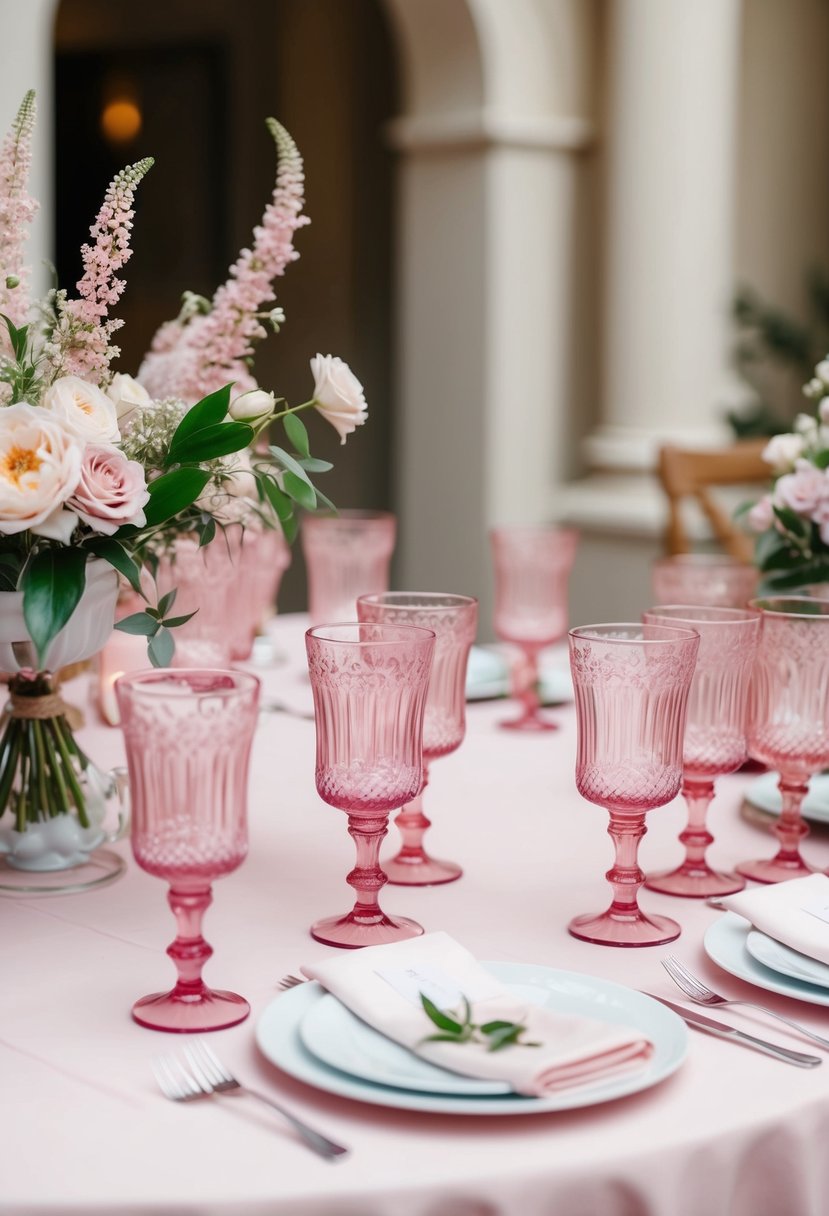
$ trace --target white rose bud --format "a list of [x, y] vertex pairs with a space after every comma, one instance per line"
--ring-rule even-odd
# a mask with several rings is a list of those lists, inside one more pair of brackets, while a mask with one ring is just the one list
[[232, 402], [229, 409], [229, 416], [237, 421], [255, 423], [263, 420], [273, 414], [275, 407], [275, 398], [274, 393], [257, 388], [248, 391], [236, 397]]
[[88, 442], [117, 444], [121, 438], [115, 406], [112, 400], [98, 387], [74, 376], [67, 376], [56, 379], [43, 395], [41, 406], [61, 420], [69, 432], [77, 438]]
[[106, 391], [107, 395], [115, 405], [117, 417], [119, 421], [131, 419], [134, 413], [152, 405], [152, 398], [146, 389], [133, 377], [119, 372], [113, 378]]
[[366, 421], [368, 414], [363, 387], [348, 365], [338, 357], [318, 354], [309, 362], [315, 382], [313, 401], [317, 409], [335, 428], [340, 435], [342, 444], [346, 443], [346, 437]]
[[829, 359], [825, 359], [818, 363], [815, 369], [815, 375], [822, 381], [825, 386], [829, 387]]
[[763, 450], [762, 457], [764, 461], [770, 465], [775, 473], [786, 473], [793, 469], [796, 461], [803, 453], [805, 445], [803, 437], [797, 434], [785, 433], [773, 437]]

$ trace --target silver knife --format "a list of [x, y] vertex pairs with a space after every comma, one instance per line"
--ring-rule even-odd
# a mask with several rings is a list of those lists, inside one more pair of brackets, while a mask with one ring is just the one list
[[768, 1041], [754, 1036], [692, 1010], [676, 1004], [665, 998], [651, 993], [643, 993], [669, 1008], [683, 1019], [689, 1026], [703, 1030], [718, 1037], [739, 1042], [774, 1057], [804, 1068], [817, 1067], [823, 1061], [820, 1057], [791, 1050]]

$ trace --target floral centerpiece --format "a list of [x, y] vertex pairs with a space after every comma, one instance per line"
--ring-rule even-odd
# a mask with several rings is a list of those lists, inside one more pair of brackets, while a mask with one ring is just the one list
[[758, 535], [754, 559], [763, 575], [762, 591], [786, 591], [829, 582], [829, 359], [817, 363], [814, 375], [802, 389], [812, 406], [812, 412], [797, 415], [792, 432], [775, 435], [764, 448], [763, 456], [774, 478], [772, 489], [748, 510], [748, 524]]
[[[310, 477], [332, 466], [313, 457], [299, 411], [315, 408], [345, 437], [367, 418], [361, 386], [343, 361], [319, 354], [312, 362], [314, 389], [308, 400], [293, 408], [258, 386], [250, 371], [254, 343], [265, 335], [263, 321], [280, 326], [281, 310], [261, 311], [273, 298], [271, 282], [296, 257], [292, 235], [302, 224], [302, 163], [292, 139], [275, 120], [267, 120], [279, 153], [276, 186], [265, 217], [211, 303], [186, 293], [181, 315], [161, 328], [137, 378], [112, 371], [119, 352], [112, 340], [122, 322], [110, 315], [126, 285], [118, 275], [129, 259], [135, 190], [154, 163], [147, 157], [114, 177], [82, 251], [83, 271], [75, 296], [55, 287], [42, 300], [31, 302], [23, 246], [38, 205], [26, 190], [35, 116], [34, 93], [25, 97], [0, 152], [0, 594], [7, 600], [0, 639], [0, 668], [9, 673], [10, 706], [0, 744], [0, 814], [10, 810], [16, 834], [43, 820], [72, 812], [82, 829], [90, 829], [91, 765], [74, 740], [53, 676], [56, 665], [84, 659], [101, 647], [112, 627], [119, 576], [144, 600], [144, 608], [119, 626], [147, 637], [150, 662], [164, 667], [173, 656], [172, 630], [189, 618], [172, 614], [175, 591], [153, 598], [151, 577], [159, 550], [172, 536], [190, 532], [205, 546], [231, 518], [283, 529], [290, 541], [296, 532], [295, 507], [332, 506]], [[287, 446], [267, 442], [267, 431], [277, 419], [283, 424]]]

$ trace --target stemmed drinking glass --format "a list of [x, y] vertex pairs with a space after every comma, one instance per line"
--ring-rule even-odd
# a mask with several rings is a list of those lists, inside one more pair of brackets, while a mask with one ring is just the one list
[[798, 843], [809, 831], [801, 816], [801, 806], [808, 789], [809, 778], [829, 764], [829, 601], [800, 596], [760, 598], [751, 604], [762, 612], [760, 643], [751, 690], [748, 741], [749, 754], [779, 772], [779, 787], [782, 797], [782, 812], [773, 829], [781, 845], [773, 859], [744, 861], [736, 867], [738, 873], [756, 881], [770, 883], [807, 875], [812, 869], [801, 856]]
[[760, 634], [760, 612], [750, 609], [686, 606], [657, 606], [642, 614], [646, 624], [695, 629], [700, 635], [700, 645], [689, 697], [684, 741], [682, 793], [686, 801], [688, 816], [687, 825], [678, 838], [687, 849], [683, 862], [673, 871], [647, 876], [645, 884], [650, 889], [675, 895], [700, 898], [734, 893], [745, 887], [745, 880], [734, 873], [715, 871], [708, 864], [705, 853], [714, 839], [706, 823], [708, 808], [714, 796], [715, 777], [737, 770], [747, 758], [746, 739], [750, 682]]
[[568, 581], [575, 559], [579, 535], [574, 530], [551, 526], [502, 526], [491, 529], [490, 538], [495, 568], [496, 597], [494, 622], [496, 634], [501, 640], [517, 645], [523, 658], [512, 670], [513, 694], [521, 703], [520, 717], [500, 723], [503, 728], [527, 731], [543, 731], [557, 729], [557, 724], [539, 713], [540, 700], [538, 690], [539, 672], [538, 661], [541, 650], [564, 637], [568, 622]]
[[133, 1019], [151, 1029], [179, 1032], [200, 1032], [220, 1029], [242, 1021], [251, 1010], [247, 1001], [235, 993], [207, 988], [200, 975], [213, 950], [200, 933], [203, 914], [212, 901], [211, 883], [239, 867], [247, 852], [247, 785], [249, 757], [258, 712], [259, 680], [249, 673], [190, 669], [160, 669], [125, 675], [116, 680], [115, 687], [126, 746], [132, 804], [132, 849], [139, 867], [169, 882], [168, 900], [179, 930], [168, 951], [179, 975], [173, 990], [144, 997], [133, 1005]]
[[423, 784], [423, 722], [435, 637], [431, 630], [405, 625], [348, 623], [312, 627], [305, 636], [316, 723], [316, 788], [322, 800], [348, 813], [348, 831], [356, 843], [357, 862], [346, 881], [356, 890], [357, 899], [349, 914], [321, 919], [310, 928], [313, 938], [331, 946], [357, 947], [400, 940], [423, 933], [418, 922], [385, 914], [379, 906], [379, 891], [388, 879], [379, 864], [379, 848], [387, 832], [389, 812], [413, 800]]
[[652, 585], [654, 602], [658, 604], [709, 606], [745, 608], [756, 592], [760, 575], [756, 567], [722, 554], [693, 553], [667, 556], [656, 560], [652, 567]]
[[307, 572], [309, 614], [312, 624], [353, 619], [356, 597], [361, 594], [386, 591], [389, 585], [389, 570], [396, 537], [396, 517], [387, 511], [341, 510], [335, 515], [307, 515], [302, 520], [300, 534]]
[[[475, 598], [453, 594], [405, 592], [387, 592], [383, 594], [360, 596], [357, 601], [358, 620], [392, 624], [409, 624], [433, 630], [436, 637], [423, 729], [424, 792], [431, 762], [454, 751], [460, 746], [465, 734], [465, 693], [467, 661], [477, 630], [478, 603]], [[401, 885], [433, 885], [449, 882], [461, 876], [463, 870], [456, 862], [433, 859], [423, 849], [422, 840], [431, 822], [423, 813], [423, 796], [422, 792], [402, 808], [395, 821], [402, 838], [402, 846], [394, 858], [382, 863], [389, 881]]]
[[679, 936], [680, 926], [670, 918], [642, 913], [636, 895], [645, 877], [637, 863], [638, 845], [645, 832], [645, 812], [670, 802], [679, 791], [682, 775], [682, 750], [687, 702], [699, 644], [699, 634], [688, 629], [625, 623], [588, 626], [570, 630], [570, 659], [574, 685], [578, 730], [576, 785], [583, 797], [606, 808], [611, 816], [608, 831], [615, 845], [615, 864], [607, 874], [614, 896], [607, 912], [577, 916], [568, 926], [571, 935], [598, 944], [635, 947], [666, 943]]

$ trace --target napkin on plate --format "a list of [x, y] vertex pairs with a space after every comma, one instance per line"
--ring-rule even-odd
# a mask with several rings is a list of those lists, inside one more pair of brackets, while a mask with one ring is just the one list
[[[433, 1064], [470, 1077], [507, 1082], [517, 1093], [541, 1097], [559, 1090], [622, 1075], [645, 1065], [654, 1047], [638, 1028], [613, 1025], [589, 1018], [562, 1013], [521, 1000], [479, 964], [468, 951], [443, 931], [404, 941], [362, 949], [301, 968], [370, 1026]], [[479, 1025], [498, 1020], [522, 1023], [527, 1028], [520, 1039], [540, 1043], [534, 1047], [513, 1044], [492, 1053], [485, 1043], [424, 1042], [425, 1037], [440, 1032], [424, 1011], [419, 995], [422, 990], [438, 1008], [453, 1015], [462, 1008], [462, 993], [471, 1001], [473, 1022]]]
[[750, 921], [755, 928], [781, 943], [815, 960], [829, 964], [829, 876], [816, 873], [806, 877], [788, 880], [771, 885], [746, 890], [721, 899], [725, 907]]

